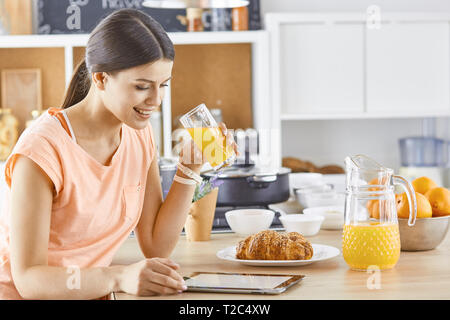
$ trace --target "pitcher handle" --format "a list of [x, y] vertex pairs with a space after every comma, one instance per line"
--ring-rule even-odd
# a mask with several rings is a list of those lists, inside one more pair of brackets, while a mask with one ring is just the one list
[[399, 185], [403, 187], [405, 189], [409, 205], [410, 213], [409, 215], [408, 226], [413, 226], [415, 223], [417, 215], [417, 205], [415, 193], [414, 189], [409, 181], [408, 181], [404, 178], [400, 176], [393, 176], [393, 181], [394, 185]]

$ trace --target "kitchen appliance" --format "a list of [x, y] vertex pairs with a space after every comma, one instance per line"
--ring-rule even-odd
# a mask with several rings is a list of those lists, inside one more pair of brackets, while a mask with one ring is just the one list
[[[269, 228], [276, 229], [281, 229], [282, 225], [279, 219], [281, 214], [278, 210], [270, 208], [269, 205], [282, 202], [288, 200], [290, 195], [289, 188], [289, 177], [290, 169], [286, 168], [280, 168], [279, 170], [270, 172], [260, 170], [253, 166], [242, 168], [232, 166], [217, 176], [223, 182], [220, 186], [213, 225], [213, 232], [221, 232], [230, 230], [225, 215], [227, 211], [242, 209], [263, 209], [275, 211], [275, 215]], [[212, 176], [217, 173], [210, 172], [204, 176]]]
[[176, 173], [177, 169], [178, 160], [174, 158], [159, 158], [158, 160], [159, 168], [161, 183], [163, 194], [163, 199], [165, 199], [170, 189], [174, 177]]
[[258, 156], [259, 152], [259, 136], [257, 130], [253, 128], [247, 128], [246, 130], [238, 129], [234, 131], [234, 139], [237, 145], [238, 150], [240, 155], [236, 157], [236, 160], [234, 164], [235, 167], [239, 167], [246, 168], [253, 167], [257, 161]]
[[267, 171], [255, 167], [247, 168], [241, 168], [231, 167], [224, 170], [218, 174], [215, 171], [201, 174], [206, 177], [212, 177], [217, 175], [217, 179], [222, 182], [219, 188], [219, 193], [217, 202], [217, 206], [241, 206], [264, 205], [275, 203], [283, 202], [289, 199], [290, 195], [289, 184], [289, 174], [291, 170], [287, 168], [280, 168], [279, 170]]
[[[404, 188], [408, 199], [410, 212], [408, 225], [413, 226], [416, 219], [417, 209], [414, 189], [408, 181], [402, 177], [393, 174], [393, 170], [382, 166], [373, 160], [363, 155], [358, 155], [345, 158], [347, 177], [346, 200], [344, 212], [344, 221], [342, 245], [344, 259], [351, 269], [365, 271], [375, 266], [379, 269], [389, 269], [395, 266], [400, 256], [400, 238], [396, 207], [396, 201], [394, 189], [397, 185]], [[370, 209], [376, 205], [376, 215]]]
[[164, 153], [163, 152], [162, 148], [163, 144], [162, 137], [163, 132], [162, 131], [162, 115], [161, 111], [154, 111], [151, 116], [149, 120], [151, 124], [153, 133], [153, 137], [156, 145], [156, 147], [160, 154]]
[[443, 185], [444, 175], [444, 169], [447, 158], [445, 141], [434, 137], [429, 137], [424, 136], [420, 137], [408, 137], [399, 139], [401, 166], [398, 173], [407, 179], [407, 180], [412, 181], [417, 178], [423, 176], [427, 176], [439, 185]]

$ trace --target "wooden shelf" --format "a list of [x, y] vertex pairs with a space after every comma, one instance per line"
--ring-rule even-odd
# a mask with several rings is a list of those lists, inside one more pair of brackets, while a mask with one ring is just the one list
[[[231, 43], [251, 43], [259, 41], [266, 33], [265, 31], [229, 31], [225, 32], [176, 32], [168, 33], [172, 41], [175, 45], [194, 44], [208, 44]], [[0, 48], [24, 48], [47, 47], [81, 47], [86, 46], [89, 36], [88, 34], [65, 34], [63, 35], [26, 35], [4, 36], [0, 36]]]
[[[205, 103], [211, 108], [221, 108], [224, 120], [230, 128], [268, 128], [270, 123], [268, 79], [268, 54], [269, 48], [267, 31], [193, 32], [168, 33], [176, 48], [176, 60], [174, 65], [173, 78], [167, 91], [162, 110], [163, 116], [163, 131], [164, 156], [171, 156], [171, 137], [173, 121], [181, 114], [200, 103]], [[43, 100], [44, 108], [60, 105], [66, 88], [72, 76], [74, 67], [82, 58], [89, 38], [89, 34], [66, 34], [62, 35], [32, 35], [0, 36], [0, 68], [13, 68], [36, 67], [43, 70]], [[18, 61], [12, 65], [10, 61]]]
[[[52, 47], [47, 47], [43, 48], [0, 48], [0, 70], [11, 69], [20, 69], [37, 68], [41, 70], [42, 76], [42, 105], [44, 109], [51, 107], [60, 105], [65, 91], [65, 80], [64, 82], [65, 71], [64, 48]], [[14, 115], [21, 119], [19, 127], [21, 133], [25, 126], [26, 119], [32, 119], [31, 114], [18, 114], [17, 110], [13, 110]], [[1, 92], [0, 99], [1, 101]]]

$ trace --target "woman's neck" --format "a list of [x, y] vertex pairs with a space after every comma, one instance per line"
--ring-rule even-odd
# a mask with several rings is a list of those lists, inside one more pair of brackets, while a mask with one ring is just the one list
[[100, 98], [91, 89], [87, 96], [80, 102], [66, 109], [65, 110], [75, 134], [77, 140], [92, 141], [103, 141], [112, 143], [120, 141], [120, 133], [122, 122], [113, 115], [104, 105]]

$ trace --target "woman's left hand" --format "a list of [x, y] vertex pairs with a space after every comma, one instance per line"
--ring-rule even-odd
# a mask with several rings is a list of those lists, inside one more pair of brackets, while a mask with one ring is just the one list
[[238, 149], [238, 147], [234, 139], [234, 136], [232, 131], [227, 129], [227, 128], [224, 122], [220, 122], [219, 124], [219, 128], [220, 128], [223, 134], [226, 138], [226, 142], [227, 146], [232, 146], [237, 156], [239, 156], [240, 155]]

